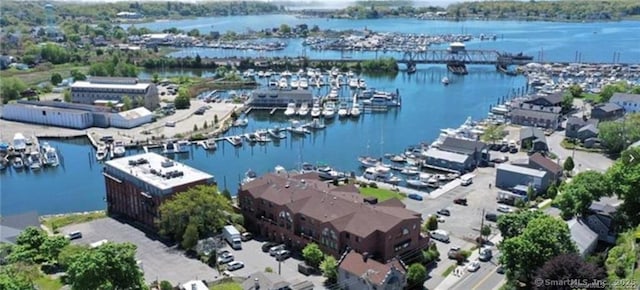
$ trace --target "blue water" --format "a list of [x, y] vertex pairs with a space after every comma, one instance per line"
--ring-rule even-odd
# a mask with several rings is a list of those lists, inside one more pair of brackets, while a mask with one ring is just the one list
[[[378, 155], [391, 152], [401, 153], [407, 146], [432, 141], [442, 128], [459, 126], [468, 117], [479, 119], [485, 117], [490, 105], [495, 104], [502, 97], [525, 85], [524, 78], [497, 74], [492, 66], [471, 66], [469, 76], [449, 76], [451, 84], [445, 87], [439, 81], [448, 73], [443, 66], [421, 66], [415, 75], [399, 74], [395, 77], [366, 77], [369, 87], [387, 90], [399, 89], [403, 100], [403, 108], [385, 113], [365, 114], [358, 120], [341, 121], [337, 119], [324, 130], [303, 139], [286, 139], [277, 144], [246, 146], [237, 149], [224, 142], [214, 154], [194, 147], [189, 155], [179, 158], [185, 163], [215, 175], [220, 186], [235, 192], [240, 179], [248, 169], [263, 173], [272, 170], [277, 165], [293, 168], [299, 166], [300, 160], [315, 163], [326, 163], [348, 172], [357, 168], [356, 157], [363, 154]], [[288, 16], [241, 16], [147, 24], [149, 28], [157, 29], [175, 26], [185, 30], [199, 27], [202, 31], [214, 24], [217, 30], [238, 29], [248, 26], [259, 29], [284, 23], [293, 24], [300, 23], [317, 24], [324, 28], [342, 29], [367, 27], [374, 30], [414, 33], [491, 33], [504, 36], [493, 42], [471, 42], [468, 47], [489, 48], [517, 52], [522, 51], [537, 56], [537, 52], [544, 47], [544, 58], [572, 61], [576, 51], [582, 52], [583, 61], [611, 61], [614, 52], [620, 52], [620, 61], [639, 62], [640, 25], [636, 22], [594, 23], [502, 22], [426, 22], [408, 19], [364, 20], [360, 21], [299, 19]], [[51, 140], [50, 144], [57, 147], [64, 159], [64, 166], [37, 173], [22, 172], [17, 173], [10, 169], [0, 173], [0, 214], [4, 215], [32, 210], [45, 214], [104, 209], [104, 184], [100, 165], [93, 161], [93, 149], [81, 140], [72, 142]], [[256, 129], [288, 125], [284, 117], [252, 112], [247, 129], [233, 129], [230, 134], [252, 131]], [[293, 46], [288, 48], [292, 56], [298, 54]]]

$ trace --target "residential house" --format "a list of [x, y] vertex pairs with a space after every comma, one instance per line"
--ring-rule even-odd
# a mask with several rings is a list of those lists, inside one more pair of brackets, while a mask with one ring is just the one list
[[609, 102], [616, 104], [624, 108], [625, 113], [633, 113], [640, 112], [640, 94], [617, 93], [614, 93]]
[[621, 118], [624, 114], [625, 109], [621, 106], [615, 103], [608, 102], [603, 104], [599, 104], [592, 107], [591, 112], [591, 117], [600, 121], [606, 121], [615, 120]]
[[205, 283], [201, 280], [192, 280], [180, 285], [179, 289], [182, 290], [207, 290], [209, 289]]
[[511, 123], [518, 125], [527, 126], [542, 127], [540, 128], [555, 129], [559, 127], [561, 115], [560, 113], [561, 107], [556, 107], [546, 110], [537, 110], [525, 108], [515, 107], [510, 111], [509, 116]]
[[534, 169], [506, 163], [497, 165], [496, 170], [496, 179], [495, 183], [496, 187], [508, 190], [511, 190], [515, 187], [520, 186], [524, 186], [524, 188], [533, 187], [538, 193], [545, 192], [550, 185], [552, 181], [550, 174], [543, 170]]
[[393, 198], [382, 202], [365, 200], [354, 185], [335, 186], [321, 181], [318, 173], [308, 173], [297, 175], [282, 175], [270, 173], [242, 185], [237, 194], [239, 206], [245, 220], [245, 228], [259, 235], [264, 236], [271, 240], [283, 243], [294, 249], [301, 249], [311, 242], [317, 243], [324, 252], [338, 258], [348, 249], [361, 253], [368, 253], [377, 260], [384, 262], [428, 246], [428, 237], [422, 235], [420, 231], [422, 220], [420, 213], [406, 209], [401, 201]]
[[587, 139], [594, 138], [598, 138], [598, 130], [597, 126], [600, 120], [593, 118], [585, 121], [583, 118], [573, 116], [568, 118], [565, 131], [565, 137], [579, 140], [584, 143]]
[[15, 243], [17, 238], [23, 230], [29, 227], [34, 227], [39, 228], [40, 224], [39, 217], [36, 211], [32, 211], [14, 215], [9, 215], [0, 217], [0, 242], [5, 243]]
[[521, 149], [531, 151], [540, 152], [544, 152], [548, 151], [548, 147], [546, 141], [546, 137], [543, 131], [538, 128], [530, 127], [524, 127], [520, 129], [520, 143]]
[[582, 257], [586, 257], [588, 255], [593, 252], [598, 242], [598, 234], [591, 230], [585, 221], [580, 218], [575, 218], [566, 222], [570, 231], [571, 238], [577, 246], [578, 252]]
[[611, 205], [600, 202], [593, 202], [589, 208], [589, 212], [586, 216], [586, 222], [589, 227], [598, 234], [598, 240], [611, 244], [615, 244], [617, 234], [615, 230], [615, 224], [613, 218], [617, 210], [617, 208]]
[[343, 289], [352, 290], [375, 290], [379, 289], [392, 290], [403, 290], [407, 283], [406, 274], [406, 268], [402, 262], [397, 259], [393, 259], [386, 263], [381, 263], [367, 257], [367, 255], [363, 255], [353, 251], [349, 251], [343, 255], [339, 262], [338, 271], [337, 283]]
[[531, 98], [523, 102], [523, 103], [533, 105], [544, 107], [546, 108], [551, 107], [561, 107], [564, 98], [563, 93], [553, 93], [555, 94], [545, 95], [538, 95]]

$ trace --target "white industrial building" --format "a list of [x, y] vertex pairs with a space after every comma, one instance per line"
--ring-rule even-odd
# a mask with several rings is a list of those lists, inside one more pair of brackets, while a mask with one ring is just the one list
[[46, 106], [42, 106], [29, 104], [14, 103], [12, 104], [6, 104], [2, 110], [2, 118], [7, 120], [47, 125], [51, 126], [64, 127], [78, 129], [85, 129], [93, 126], [94, 120], [92, 112], [73, 109], [59, 108]]
[[76, 81], [71, 86], [71, 96], [74, 103], [88, 104], [92, 105], [99, 101], [108, 101], [121, 102], [126, 95], [133, 100], [141, 98], [144, 107], [150, 110], [156, 109], [160, 103], [157, 87], [152, 83], [141, 83], [135, 78], [92, 77], [87, 81]]
[[149, 123], [153, 121], [153, 113], [143, 107], [138, 108], [122, 112], [116, 113], [111, 114], [110, 121], [111, 126], [113, 127], [131, 129], [129, 128], [134, 128], [144, 124]]

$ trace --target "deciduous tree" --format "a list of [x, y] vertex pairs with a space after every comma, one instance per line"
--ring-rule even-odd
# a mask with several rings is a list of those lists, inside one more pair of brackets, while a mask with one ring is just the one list
[[183, 248], [188, 250], [191, 249], [197, 244], [199, 236], [198, 229], [197, 225], [192, 221], [190, 221], [183, 235], [181, 245]]
[[482, 136], [482, 139], [484, 142], [493, 143], [500, 141], [506, 136], [506, 134], [504, 126], [500, 125], [490, 124], [485, 130]]
[[619, 219], [620, 225], [624, 228], [629, 228], [634, 227], [640, 224], [640, 191], [640, 148], [636, 147], [627, 150], [622, 153], [620, 158], [609, 168], [606, 174], [611, 186], [611, 192], [616, 194], [623, 202], [618, 209]]
[[0, 95], [2, 98], [2, 103], [6, 103], [10, 100], [17, 99], [21, 97], [21, 93], [27, 88], [23, 81], [17, 78], [13, 77], [9, 77], [5, 78], [3, 77], [0, 83]]
[[407, 271], [407, 287], [410, 289], [422, 289], [424, 281], [427, 279], [427, 273], [426, 269], [423, 265], [418, 263], [415, 263], [410, 265]]
[[[561, 281], [570, 277], [579, 281], [583, 279], [594, 280], [606, 280], [606, 274], [604, 270], [593, 264], [587, 262], [578, 255], [574, 253], [562, 254], [552, 258], [545, 263], [542, 267], [537, 270], [535, 275], [536, 280], [545, 281], [553, 280], [554, 281]], [[539, 286], [537, 284], [534, 289], [546, 289], [553, 290], [558, 289], [558, 285], [545, 285], [543, 284]]]
[[604, 174], [592, 170], [581, 172], [572, 178], [570, 182], [566, 183], [562, 190], [562, 194], [558, 195], [555, 200], [556, 205], [562, 212], [564, 217], [568, 217], [585, 214], [593, 201], [597, 201], [602, 197], [612, 195], [611, 186], [608, 179]]
[[58, 73], [54, 73], [51, 75], [50, 82], [55, 86], [56, 86], [62, 82], [63, 80], [62, 76]]
[[572, 157], [570, 155], [565, 161], [563, 164], [563, 166], [564, 170], [570, 172], [574, 169], [575, 165]]
[[338, 264], [336, 260], [333, 256], [327, 255], [324, 259], [320, 264], [320, 268], [322, 272], [324, 277], [325, 277], [332, 283], [334, 283], [337, 279], [337, 270]]
[[57, 262], [60, 253], [70, 242], [66, 237], [62, 236], [53, 236], [47, 238], [40, 247], [40, 251], [42, 255], [45, 260], [51, 263]]
[[526, 227], [529, 222], [534, 219], [540, 217], [544, 215], [544, 213], [540, 211], [530, 211], [527, 210], [501, 215], [498, 218], [497, 226], [500, 231], [503, 238], [506, 239], [513, 237], [519, 236], [523, 231]]
[[304, 259], [307, 264], [313, 267], [318, 267], [318, 265], [322, 262], [324, 255], [316, 243], [308, 243], [302, 251], [302, 254]]

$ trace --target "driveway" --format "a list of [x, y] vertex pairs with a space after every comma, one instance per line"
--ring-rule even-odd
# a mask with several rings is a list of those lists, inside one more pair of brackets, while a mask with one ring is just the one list
[[147, 236], [141, 231], [129, 225], [110, 218], [105, 218], [89, 222], [63, 227], [60, 232], [67, 234], [74, 231], [78, 231], [82, 232], [83, 238], [75, 240], [72, 243], [83, 244], [89, 244], [106, 239], [106, 240], [120, 243], [125, 242], [129, 242], [137, 245], [136, 259], [142, 262], [145, 281], [149, 283], [156, 280], [160, 281], [165, 280], [169, 281], [174, 285], [192, 280], [203, 280], [212, 281], [219, 277], [215, 270], [195, 259], [191, 259], [186, 257], [183, 252], [173, 247], [168, 247], [164, 244]]
[[547, 141], [550, 151], [559, 157], [562, 162], [570, 156], [573, 156], [575, 167], [574, 172], [579, 172], [589, 170], [595, 170], [601, 172], [603, 172], [613, 164], [613, 160], [612, 160], [601, 153], [597, 153], [575, 150], [569, 150], [564, 148], [560, 145], [565, 136], [563, 130], [558, 132], [554, 132], [551, 136], [547, 136]]

